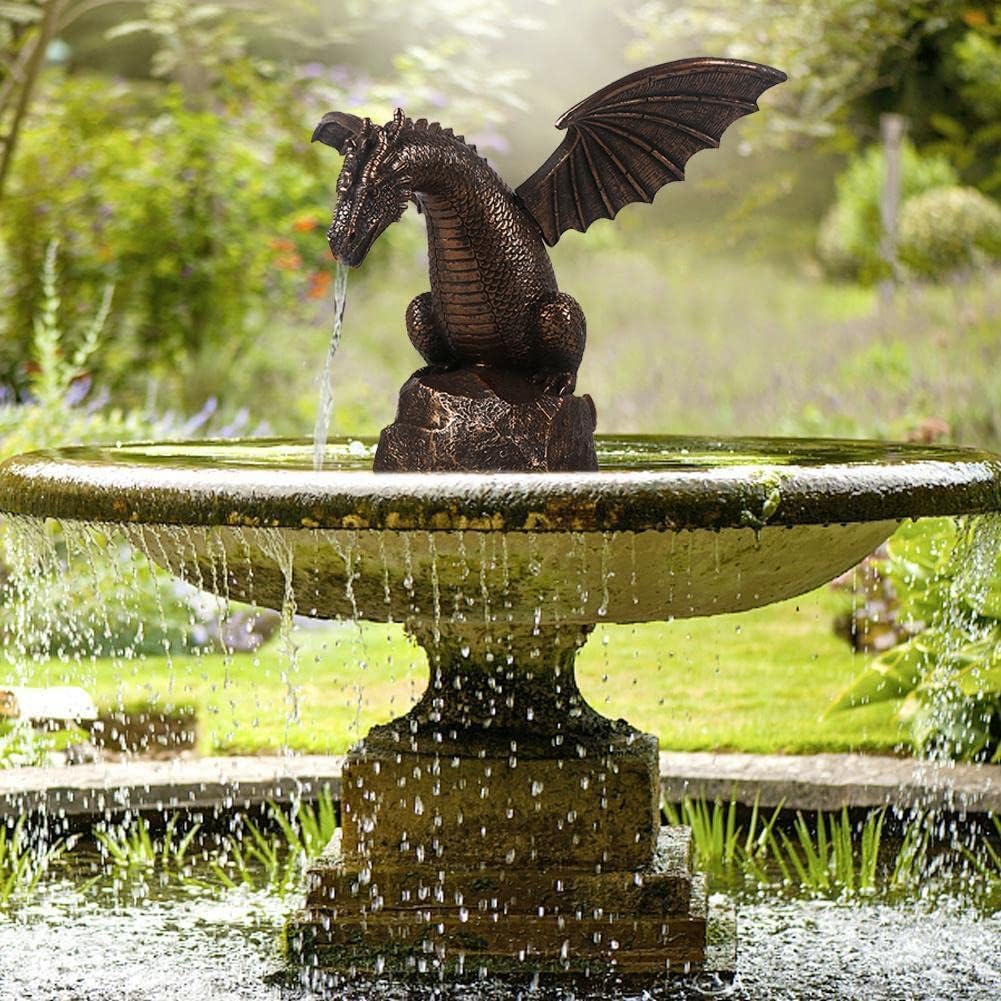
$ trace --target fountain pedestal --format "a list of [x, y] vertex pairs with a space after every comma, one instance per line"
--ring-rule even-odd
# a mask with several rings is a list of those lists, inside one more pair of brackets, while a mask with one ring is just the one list
[[311, 967], [332, 974], [372, 973], [619, 977], [650, 979], [667, 973], [702, 969], [706, 952], [706, 896], [704, 882], [692, 873], [690, 831], [660, 826], [657, 738], [597, 714], [583, 699], [574, 680], [574, 658], [588, 627], [519, 628], [496, 641], [490, 628], [449, 625], [436, 632], [424, 628], [416, 635], [429, 654], [432, 680], [423, 698], [406, 716], [374, 729], [348, 756], [342, 776], [342, 825], [339, 837], [310, 872], [306, 909], [292, 925], [291, 945]]

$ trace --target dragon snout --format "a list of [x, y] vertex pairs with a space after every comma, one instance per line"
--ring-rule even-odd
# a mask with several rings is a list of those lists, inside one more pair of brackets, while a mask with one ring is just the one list
[[330, 227], [327, 232], [327, 241], [333, 256], [337, 261], [350, 267], [355, 267], [361, 264], [370, 248], [372, 240], [368, 239], [357, 239], [357, 228], [353, 225], [346, 227], [339, 227], [335, 224]]

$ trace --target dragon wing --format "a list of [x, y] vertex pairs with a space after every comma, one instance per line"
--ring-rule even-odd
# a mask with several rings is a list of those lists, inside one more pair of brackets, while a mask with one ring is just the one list
[[684, 167], [690, 157], [701, 149], [718, 147], [723, 131], [739, 118], [757, 110], [756, 100], [766, 89], [786, 79], [785, 73], [767, 66], [739, 60], [703, 57], [665, 63], [633, 73], [611, 84], [576, 105], [557, 120], [556, 127], [569, 131], [553, 155], [517, 189], [517, 195], [540, 227], [546, 243], [552, 246], [569, 227], [584, 232], [596, 218], [613, 218], [624, 205], [639, 201], [649, 203], [664, 184], [684, 179]]

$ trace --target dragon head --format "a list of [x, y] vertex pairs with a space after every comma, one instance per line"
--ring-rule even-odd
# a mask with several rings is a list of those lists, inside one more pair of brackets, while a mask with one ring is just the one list
[[380, 234], [401, 217], [413, 195], [413, 189], [401, 152], [401, 134], [408, 120], [398, 108], [392, 121], [382, 126], [346, 113], [332, 112], [324, 115], [311, 137], [335, 148], [345, 156], [336, 187], [337, 199], [333, 220], [326, 235], [334, 258], [353, 268], [361, 263]]

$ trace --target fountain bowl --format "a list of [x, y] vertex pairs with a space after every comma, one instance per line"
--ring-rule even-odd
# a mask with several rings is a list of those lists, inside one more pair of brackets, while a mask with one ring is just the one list
[[292, 574], [298, 612], [319, 617], [403, 621], [491, 614], [488, 596], [502, 596], [508, 619], [544, 616], [567, 624], [650, 621], [744, 610], [803, 593], [842, 573], [879, 545], [903, 518], [981, 513], [1001, 506], [1001, 459], [974, 449], [871, 441], [633, 436], [598, 438], [598, 473], [372, 473], [375, 441], [345, 438], [328, 444], [323, 468], [315, 471], [310, 441], [269, 439], [153, 443], [62, 449], [15, 457], [0, 467], [0, 509], [9, 514], [118, 525], [160, 564], [202, 587], [270, 607], [281, 607]]

